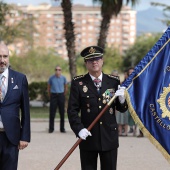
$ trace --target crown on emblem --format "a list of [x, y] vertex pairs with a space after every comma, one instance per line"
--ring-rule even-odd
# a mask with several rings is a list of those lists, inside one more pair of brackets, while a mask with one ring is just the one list
[[96, 51], [96, 49], [92, 47], [89, 49], [89, 53], [95, 53]]

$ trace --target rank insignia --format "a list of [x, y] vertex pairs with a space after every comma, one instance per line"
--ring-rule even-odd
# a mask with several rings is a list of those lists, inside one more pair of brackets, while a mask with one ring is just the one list
[[83, 86], [83, 91], [85, 94], [88, 90], [87, 86]]
[[109, 111], [110, 114], [113, 114], [113, 108], [110, 108]]
[[113, 89], [108, 89], [102, 94], [103, 98], [103, 102], [105, 105], [106, 101], [108, 103], [113, 96], [115, 92], [115, 90]]

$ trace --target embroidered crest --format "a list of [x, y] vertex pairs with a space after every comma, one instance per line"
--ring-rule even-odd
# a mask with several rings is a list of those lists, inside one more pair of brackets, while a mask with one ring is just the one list
[[89, 53], [95, 53], [96, 51], [96, 49], [92, 47], [89, 49]]
[[161, 109], [163, 113], [162, 114], [162, 118], [164, 118], [168, 117], [170, 121], [170, 83], [168, 87], [164, 87], [163, 89], [163, 93], [160, 94], [160, 98], [156, 101], [160, 104], [160, 109]]

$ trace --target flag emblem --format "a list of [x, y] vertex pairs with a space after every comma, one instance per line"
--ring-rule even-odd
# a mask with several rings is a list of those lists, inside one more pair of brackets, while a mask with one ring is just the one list
[[165, 117], [169, 118], [170, 121], [170, 84], [168, 87], [164, 87], [163, 89], [163, 93], [160, 94], [160, 98], [156, 101], [160, 104], [160, 108], [162, 111], [162, 118], [167, 118]]

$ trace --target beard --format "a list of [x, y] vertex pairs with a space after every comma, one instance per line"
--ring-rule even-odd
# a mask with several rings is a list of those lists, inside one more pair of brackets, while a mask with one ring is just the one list
[[4, 66], [0, 67], [0, 73], [3, 73], [9, 66], [9, 64], [1, 63], [0, 64], [4, 64]]

